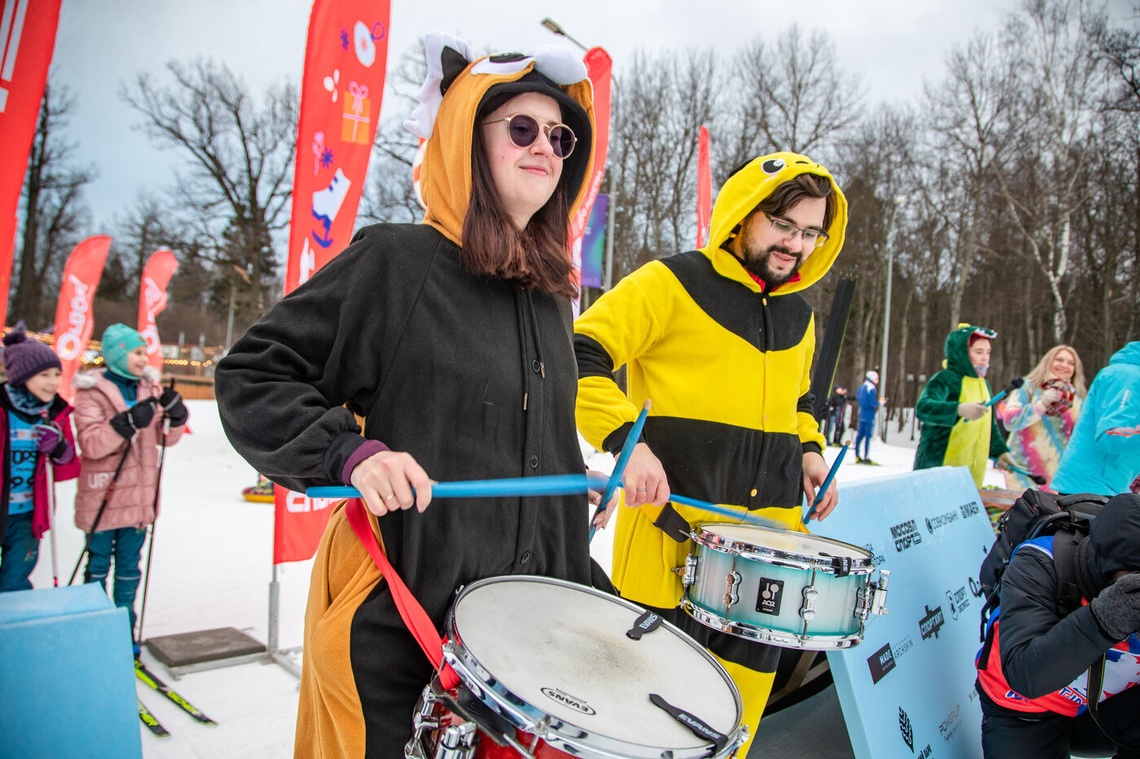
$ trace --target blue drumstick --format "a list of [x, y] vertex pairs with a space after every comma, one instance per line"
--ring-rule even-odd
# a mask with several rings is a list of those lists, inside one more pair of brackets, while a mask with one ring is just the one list
[[[432, 497], [464, 498], [469, 497], [500, 497], [562, 495], [586, 492], [591, 487], [600, 487], [606, 481], [598, 475], [574, 474], [432, 483]], [[362, 495], [357, 488], [348, 486], [320, 486], [308, 488], [304, 493], [310, 498], [358, 498]]]
[[[1010, 390], [1020, 388], [1024, 383], [1024, 378], [1018, 378], [1012, 379], [1009, 386], [998, 393], [982, 405], [985, 407], [990, 407], [1006, 396]], [[969, 422], [969, 419], [963, 419], [964, 422]]]
[[591, 542], [596, 530], [594, 521], [605, 509], [608, 502], [614, 491], [621, 483], [621, 479], [632, 452], [640, 436], [646, 420], [648, 411], [651, 406], [651, 401], [647, 399], [631, 428], [622, 447], [613, 470], [607, 483], [600, 502], [591, 519], [589, 538]]
[[770, 527], [781, 530], [785, 528], [775, 521], [753, 515], [746, 510], [741, 511], [727, 508], [710, 502], [671, 493], [669, 500], [675, 503], [692, 506], [720, 515], [743, 520], [746, 523]]
[[831, 467], [822, 485], [817, 491], [817, 495], [815, 500], [803, 518], [803, 525], [808, 524], [811, 516], [815, 512], [816, 508], [822, 500], [827, 490], [830, 486], [849, 447], [849, 443], [846, 443], [841, 449]]

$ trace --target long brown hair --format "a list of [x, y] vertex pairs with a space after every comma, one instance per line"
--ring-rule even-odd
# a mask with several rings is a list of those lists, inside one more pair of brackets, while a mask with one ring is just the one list
[[552, 197], [531, 218], [526, 227], [520, 230], [505, 210], [493, 179], [482, 129], [478, 120], [473, 132], [472, 155], [472, 191], [462, 230], [461, 260], [467, 272], [500, 278], [516, 284], [526, 290], [538, 290], [568, 298], [576, 297], [577, 289], [571, 279], [572, 266], [568, 248], [569, 204], [566, 187], [567, 173], [564, 169]]
[[1024, 378], [1035, 387], [1040, 388], [1047, 378], [1052, 362], [1058, 353], [1062, 351], [1067, 351], [1074, 357], [1075, 371], [1071, 380], [1077, 397], [1084, 399], [1087, 395], [1087, 386], [1082, 362], [1076, 350], [1070, 345], [1060, 344], [1047, 351], [1037, 366]]

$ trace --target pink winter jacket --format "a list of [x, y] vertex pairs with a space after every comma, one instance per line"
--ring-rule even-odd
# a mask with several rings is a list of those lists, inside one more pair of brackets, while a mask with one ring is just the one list
[[[112, 417], [129, 408], [117, 386], [103, 376], [105, 369], [75, 375], [74, 416], [80, 452], [81, 465], [75, 509], [75, 525], [86, 533], [91, 532], [105, 494], [128, 443], [108, 422]], [[152, 422], [135, 435], [110, 498], [97, 526], [98, 531], [130, 527], [141, 528], [155, 521], [158, 507], [156, 496], [158, 474], [157, 467], [163, 415], [159, 406]], [[139, 383], [138, 400], [159, 396], [162, 391], [158, 370], [148, 367]], [[166, 446], [177, 444], [184, 431], [184, 425], [170, 428], [166, 438]]]

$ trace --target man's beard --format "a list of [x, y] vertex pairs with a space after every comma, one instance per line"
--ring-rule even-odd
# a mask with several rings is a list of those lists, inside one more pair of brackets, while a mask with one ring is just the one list
[[[778, 245], [770, 246], [762, 252], [758, 252], [754, 249], [746, 245], [743, 250], [743, 262], [746, 269], [759, 278], [771, 289], [782, 285], [797, 275], [803, 262], [803, 254], [794, 254], [785, 247]], [[773, 252], [795, 257], [795, 264], [787, 274], [778, 274], [770, 268], [769, 261]]]

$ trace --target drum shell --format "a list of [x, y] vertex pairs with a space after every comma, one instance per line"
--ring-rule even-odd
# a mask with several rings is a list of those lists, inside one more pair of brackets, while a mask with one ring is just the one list
[[[686, 588], [682, 604], [686, 612], [705, 625], [736, 636], [780, 646], [813, 650], [831, 650], [852, 647], [862, 641], [864, 617], [857, 612], [868, 590], [874, 568], [867, 551], [852, 545], [805, 534], [746, 525], [701, 524], [694, 533], [690, 561], [695, 566], [691, 582]], [[813, 552], [769, 547], [772, 543], [793, 541], [817, 549]], [[831, 564], [827, 551], [847, 557], [850, 565], [838, 572]], [[809, 618], [805, 619], [805, 592], [814, 593]]]

